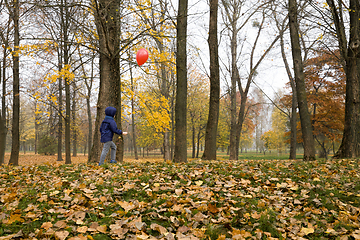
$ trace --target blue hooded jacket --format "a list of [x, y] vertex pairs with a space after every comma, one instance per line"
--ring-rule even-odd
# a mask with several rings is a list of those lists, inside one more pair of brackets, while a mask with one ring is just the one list
[[101, 138], [101, 142], [104, 143], [110, 141], [112, 141], [114, 132], [115, 133], [121, 136], [122, 132], [122, 131], [117, 128], [117, 125], [114, 119], [114, 117], [117, 111], [116, 108], [112, 107], [107, 107], [105, 110], [105, 114], [106, 114], [105, 118], [102, 123], [100, 127]]

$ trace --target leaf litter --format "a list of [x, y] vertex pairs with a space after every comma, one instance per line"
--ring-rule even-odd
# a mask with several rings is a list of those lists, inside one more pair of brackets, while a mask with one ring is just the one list
[[193, 160], [185, 164], [177, 164], [170, 162], [149, 161], [145, 162], [128, 161], [121, 164], [107, 164], [100, 166], [82, 163], [70, 165], [25, 165], [14, 167], [6, 165], [0, 166], [0, 240], [13, 239], [184, 239], [360, 239], [360, 197], [359, 160], [336, 160], [305, 162], [297, 160], [270, 160], [212, 161]]

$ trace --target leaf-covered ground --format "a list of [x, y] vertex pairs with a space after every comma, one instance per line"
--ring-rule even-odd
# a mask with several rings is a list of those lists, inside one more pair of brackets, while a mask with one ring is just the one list
[[100, 166], [83, 164], [53, 166], [45, 165], [10, 167], [6, 165], [0, 167], [0, 240], [9, 239], [173, 239], [360, 239], [360, 195], [359, 160], [337, 160], [306, 162], [298, 161], [198, 161], [182, 164], [174, 164], [170, 162], [151, 162], [115, 164]]

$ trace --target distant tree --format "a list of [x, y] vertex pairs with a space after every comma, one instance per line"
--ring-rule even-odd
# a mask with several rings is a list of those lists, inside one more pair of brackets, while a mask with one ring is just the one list
[[208, 112], [208, 99], [209, 85], [208, 78], [204, 75], [199, 72], [199, 70], [192, 66], [189, 66], [188, 83], [188, 97], [187, 106], [188, 136], [188, 142], [191, 142], [192, 150], [192, 158], [199, 157], [200, 142], [202, 141], [205, 134], [205, 130]]
[[[229, 159], [235, 160], [238, 159], [239, 147], [242, 131], [242, 126], [245, 120], [248, 96], [251, 87], [253, 83], [260, 65], [278, 40], [281, 34], [275, 34], [275, 36], [267, 46], [265, 50], [261, 48], [261, 53], [256, 52], [260, 45], [260, 36], [264, 33], [268, 19], [268, 13], [271, 2], [265, 1], [255, 5], [245, 14], [245, 12], [241, 12], [244, 2], [242, 1], [237, 1], [221, 0], [224, 11], [224, 20], [230, 41], [230, 53], [231, 57], [229, 70], [231, 79], [229, 93], [231, 97], [231, 123], [232, 129], [230, 132], [230, 154]], [[241, 29], [245, 27], [247, 22], [249, 22], [255, 16], [259, 17], [260, 21], [253, 21], [252, 25], [257, 31], [253, 41], [249, 47], [249, 54], [248, 62], [245, 76], [239, 75], [243, 72], [239, 65], [239, 57], [238, 42], [240, 42], [240, 37]], [[240, 103], [238, 107], [237, 106], [236, 84], [240, 95]], [[243, 45], [240, 49], [244, 49]], [[244, 38], [248, 41], [247, 37]]]
[[320, 146], [322, 151], [321, 156], [327, 159], [328, 149], [332, 147], [335, 143], [340, 141], [344, 127], [345, 90], [346, 86], [345, 81], [346, 77], [339, 61], [339, 54], [338, 50], [335, 54], [324, 49], [320, 49], [318, 56], [308, 59], [305, 63], [305, 72], [306, 86], [310, 108], [312, 112], [312, 119], [313, 131], [315, 139]]
[[[168, 15], [169, 10], [171, 7], [171, 2], [168, 0], [162, 0], [148, 2], [149, 6], [145, 7], [142, 1], [138, 7], [142, 9], [138, 14], [141, 18], [142, 28], [149, 29], [148, 34], [147, 35], [151, 38], [145, 38], [149, 41], [139, 42], [138, 46], [141, 46], [148, 42], [150, 43], [155, 42], [149, 47], [151, 51], [150, 59], [154, 62], [146, 67], [153, 73], [157, 83], [156, 85], [157, 89], [155, 91], [159, 91], [159, 97], [164, 96], [169, 102], [173, 101], [172, 90], [174, 86], [173, 76], [175, 71], [174, 56], [174, 42], [169, 36], [173, 35], [175, 29], [175, 25], [174, 23]], [[170, 129], [164, 129], [164, 145], [163, 143], [164, 160], [171, 160]], [[178, 16], [179, 25], [176, 26], [181, 29], [183, 23], [187, 18], [182, 20], [181, 16]], [[180, 4], [181, 11], [187, 10]], [[186, 43], [183, 48], [186, 52]]]

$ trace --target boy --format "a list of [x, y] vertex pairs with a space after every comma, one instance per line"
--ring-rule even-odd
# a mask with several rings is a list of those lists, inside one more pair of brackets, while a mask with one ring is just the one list
[[100, 127], [101, 138], [101, 142], [104, 143], [102, 152], [100, 158], [99, 166], [103, 164], [105, 160], [105, 158], [110, 148], [111, 148], [111, 159], [110, 163], [116, 163], [115, 156], [116, 158], [116, 147], [115, 143], [111, 140], [113, 139], [113, 134], [115, 133], [119, 135], [126, 135], [127, 133], [128, 132], [123, 132], [117, 128], [117, 125], [114, 119], [117, 110], [113, 107], [108, 107], [104, 110], [106, 115]]

